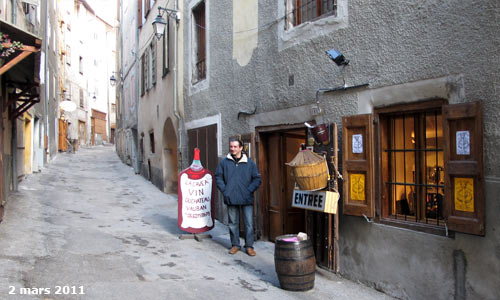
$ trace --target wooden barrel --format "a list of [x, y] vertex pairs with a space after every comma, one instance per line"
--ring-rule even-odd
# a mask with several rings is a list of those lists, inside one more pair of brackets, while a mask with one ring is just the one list
[[312, 243], [310, 239], [302, 241], [285, 241], [285, 239], [296, 237], [296, 235], [284, 235], [276, 238], [275, 245], [275, 268], [277, 273], [281, 288], [286, 290], [297, 291], [304, 291], [312, 289], [314, 286], [316, 264], [314, 252]]

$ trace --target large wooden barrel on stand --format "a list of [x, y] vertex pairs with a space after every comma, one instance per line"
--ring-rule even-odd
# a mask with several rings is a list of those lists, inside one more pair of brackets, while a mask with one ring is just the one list
[[304, 291], [312, 289], [314, 285], [316, 265], [315, 257], [312, 243], [310, 239], [301, 241], [292, 239], [297, 235], [283, 235], [277, 237], [275, 243], [275, 268], [277, 273], [281, 288], [286, 290], [297, 291]]

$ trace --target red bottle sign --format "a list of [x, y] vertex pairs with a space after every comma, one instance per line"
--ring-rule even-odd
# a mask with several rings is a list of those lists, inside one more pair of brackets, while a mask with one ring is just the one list
[[214, 227], [213, 206], [212, 199], [214, 199], [215, 185], [213, 174], [208, 170], [202, 167], [200, 160], [199, 148], [195, 148], [195, 153], [193, 162], [191, 166], [179, 173], [178, 180], [178, 226], [184, 231], [192, 233], [199, 233], [209, 231]]

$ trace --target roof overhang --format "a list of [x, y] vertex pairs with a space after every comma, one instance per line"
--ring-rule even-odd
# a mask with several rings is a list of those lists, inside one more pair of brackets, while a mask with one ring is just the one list
[[11, 40], [23, 43], [23, 49], [17, 50], [9, 56], [4, 58], [3, 64], [0, 67], [0, 74], [3, 78], [9, 93], [9, 100], [8, 105], [4, 106], [10, 108], [9, 117], [13, 119], [24, 113], [32, 106], [40, 101], [39, 93], [40, 77], [39, 79], [40, 69], [40, 49], [42, 45], [42, 39], [13, 25], [0, 20], [0, 32], [8, 35]]

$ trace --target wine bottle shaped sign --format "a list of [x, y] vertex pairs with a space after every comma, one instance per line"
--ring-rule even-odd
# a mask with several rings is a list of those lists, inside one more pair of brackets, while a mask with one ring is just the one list
[[213, 174], [202, 166], [200, 160], [200, 149], [194, 148], [194, 159], [191, 166], [179, 173], [178, 178], [178, 227], [184, 231], [192, 233], [199, 233], [211, 230], [214, 226], [213, 202], [215, 191], [215, 184]]

